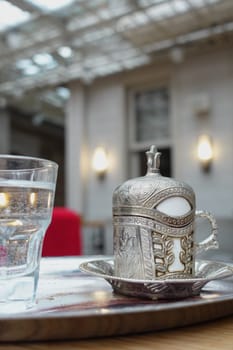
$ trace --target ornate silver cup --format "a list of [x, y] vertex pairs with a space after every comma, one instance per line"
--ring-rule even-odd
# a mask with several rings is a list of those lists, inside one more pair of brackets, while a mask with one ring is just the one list
[[[198, 252], [212, 248], [218, 248], [217, 235], [217, 225], [215, 219], [210, 213], [203, 211], [196, 211], [195, 202], [195, 194], [191, 187], [184, 183], [162, 176], [159, 171], [160, 161], [160, 153], [156, 152], [155, 146], [151, 146], [150, 151], [146, 152], [147, 156], [147, 165], [148, 167], [146, 176], [129, 180], [117, 187], [113, 194], [113, 213], [114, 247], [115, 275], [123, 278], [144, 279], [152, 280], [159, 278], [193, 278], [195, 257]], [[199, 243], [195, 242], [194, 237], [194, 222], [196, 216], [206, 217], [210, 222], [211, 226], [211, 234], [203, 241]]]

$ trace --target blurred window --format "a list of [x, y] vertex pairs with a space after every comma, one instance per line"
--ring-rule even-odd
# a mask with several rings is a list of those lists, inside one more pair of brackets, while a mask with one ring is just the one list
[[167, 88], [160, 88], [136, 93], [134, 98], [135, 110], [136, 133], [135, 137], [136, 141], [147, 141], [169, 137], [169, 92]]
[[146, 165], [146, 158], [145, 151], [149, 149], [150, 145], [154, 144], [162, 154], [161, 163], [161, 173], [165, 176], [172, 176], [172, 153], [171, 142], [170, 119], [170, 91], [168, 86], [162, 86], [143, 88], [130, 91], [129, 96], [129, 160], [129, 172], [130, 177], [133, 177], [145, 175], [147, 166]]

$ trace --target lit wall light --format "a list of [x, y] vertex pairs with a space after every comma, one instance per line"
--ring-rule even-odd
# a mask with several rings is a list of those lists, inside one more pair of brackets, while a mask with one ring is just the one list
[[107, 153], [104, 147], [97, 147], [94, 152], [92, 162], [92, 167], [99, 179], [103, 179], [106, 175], [108, 168], [109, 165]]
[[204, 135], [200, 135], [198, 140], [197, 151], [198, 161], [199, 159], [203, 171], [208, 172], [210, 171], [211, 166], [213, 159], [213, 145], [210, 136], [203, 134]]
[[8, 206], [9, 202], [9, 195], [6, 193], [1, 192], [0, 195], [0, 208], [3, 209], [4, 209]]

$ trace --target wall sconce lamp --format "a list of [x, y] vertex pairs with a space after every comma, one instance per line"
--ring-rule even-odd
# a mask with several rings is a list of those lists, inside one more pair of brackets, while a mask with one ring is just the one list
[[105, 177], [106, 176], [109, 165], [109, 163], [107, 153], [104, 147], [97, 147], [94, 151], [92, 162], [92, 167], [95, 172], [100, 180], [103, 180]]
[[202, 168], [204, 172], [209, 172], [211, 168], [211, 166], [213, 159], [213, 145], [210, 136], [203, 134], [204, 135], [200, 135], [198, 139], [197, 152], [197, 156]]

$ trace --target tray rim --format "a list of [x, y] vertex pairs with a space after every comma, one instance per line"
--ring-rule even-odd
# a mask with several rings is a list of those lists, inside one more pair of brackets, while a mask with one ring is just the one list
[[[214, 300], [201, 300], [194, 303], [184, 303], [175, 308], [170, 306], [154, 309], [140, 310], [128, 312], [121, 312], [105, 314], [91, 314], [80, 315], [76, 313], [72, 315], [60, 314], [58, 318], [51, 314], [44, 315], [37, 317], [34, 316], [18, 318], [0, 318], [0, 344], [12, 342], [57, 341], [88, 339], [103, 337], [139, 334], [183, 327], [216, 320], [220, 318], [231, 316], [233, 315], [233, 296]], [[183, 310], [186, 316], [181, 319], [179, 310]], [[142, 317], [145, 324], [138, 322], [139, 317]], [[79, 324], [81, 327], [81, 333], [79, 330]], [[109, 323], [111, 323], [111, 327], [109, 329]], [[6, 330], [6, 335], [3, 331]], [[121, 325], [119, 329], [119, 322]]]

